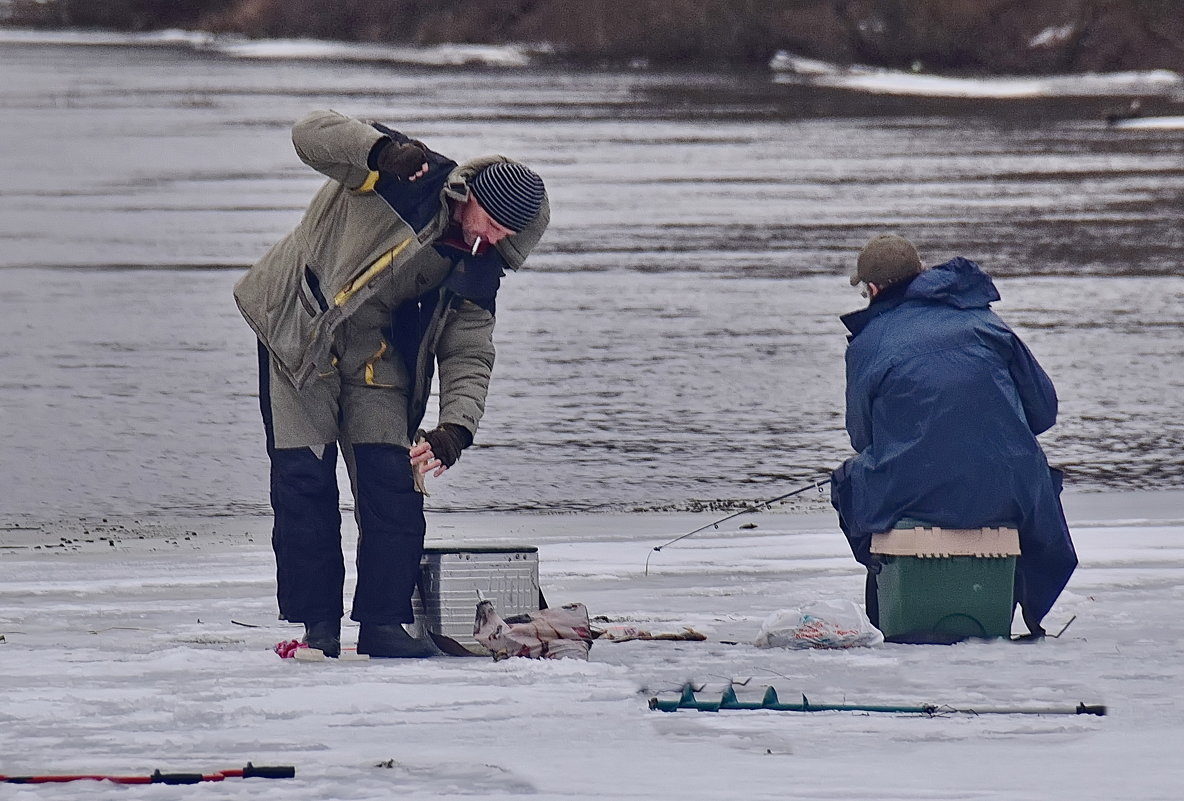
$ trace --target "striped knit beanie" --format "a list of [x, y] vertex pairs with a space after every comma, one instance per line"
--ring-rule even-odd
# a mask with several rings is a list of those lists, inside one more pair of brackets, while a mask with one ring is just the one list
[[543, 180], [529, 168], [515, 162], [496, 162], [479, 171], [469, 183], [470, 188], [483, 209], [499, 224], [514, 232], [520, 232], [527, 227], [539, 212], [545, 196]]

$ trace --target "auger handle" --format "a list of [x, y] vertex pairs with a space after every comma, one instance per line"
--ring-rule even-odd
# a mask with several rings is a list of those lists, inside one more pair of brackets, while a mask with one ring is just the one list
[[277, 779], [294, 778], [295, 774], [295, 766], [255, 766], [249, 762], [242, 771], [242, 778], [254, 778]]
[[196, 784], [205, 781], [221, 781], [224, 775], [219, 773], [208, 776], [198, 773], [163, 773], [158, 769], [153, 772], [150, 778], [150, 783], [158, 783], [170, 785], [179, 785]]

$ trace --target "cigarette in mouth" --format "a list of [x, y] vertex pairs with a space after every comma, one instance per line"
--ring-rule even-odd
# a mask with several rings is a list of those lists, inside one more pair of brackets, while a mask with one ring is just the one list
[[479, 247], [481, 243], [481, 238], [482, 237], [478, 236], [473, 243], [471, 251], [471, 255], [475, 256], [477, 254]]

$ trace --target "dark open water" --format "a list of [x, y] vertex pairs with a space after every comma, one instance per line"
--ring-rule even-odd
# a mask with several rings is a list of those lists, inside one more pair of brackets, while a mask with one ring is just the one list
[[322, 60], [253, 59], [183, 47], [72, 46], [0, 41], [0, 512], [12, 515], [265, 513], [267, 469], [256, 403], [254, 344], [229, 295], [236, 276], [295, 223], [320, 179], [297, 160], [286, 137], [292, 120], [322, 106], [386, 121], [461, 159], [498, 151], [533, 164], [549, 183], [554, 225], [525, 270], [507, 279], [499, 302], [498, 365], [479, 442], [432, 492], [432, 509], [644, 509], [716, 507], [779, 495], [826, 472], [850, 453], [842, 428], [842, 313], [863, 303], [843, 277], [862, 242], [889, 229], [911, 237], [931, 263], [961, 253], [1000, 278], [1001, 313], [1019, 330], [1056, 381], [1062, 400], [1061, 423], [1041, 440], [1075, 488], [1184, 486], [1184, 232], [1184, 134], [1179, 130], [1118, 130], [1101, 122], [1117, 97], [969, 100], [891, 97], [774, 82], [769, 75], [417, 66]]

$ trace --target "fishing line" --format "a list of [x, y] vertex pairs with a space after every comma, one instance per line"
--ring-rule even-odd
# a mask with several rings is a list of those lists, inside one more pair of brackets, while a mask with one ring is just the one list
[[816, 488], [821, 495], [824, 487], [830, 483], [832, 479], [828, 476], [821, 480], [818, 480], [792, 491], [746, 508], [695, 529], [658, 546], [654, 546], [647, 557], [645, 565], [645, 573], [647, 577], [650, 559], [655, 552], [660, 552], [662, 549], [709, 528], [717, 529], [720, 524], [741, 515], [768, 509], [774, 504], [813, 488]]

